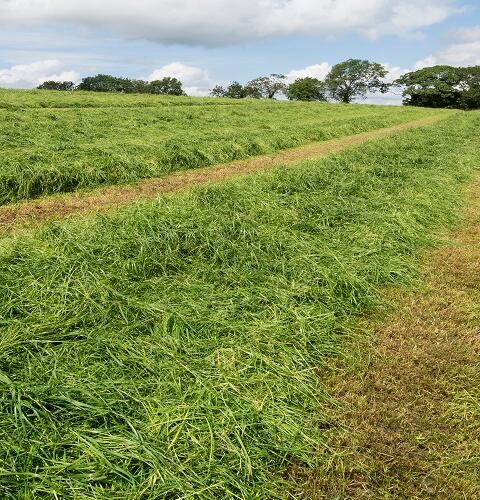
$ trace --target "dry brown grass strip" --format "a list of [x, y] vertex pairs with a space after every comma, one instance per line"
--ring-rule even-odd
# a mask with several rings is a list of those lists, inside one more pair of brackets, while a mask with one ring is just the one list
[[186, 189], [200, 184], [216, 182], [229, 178], [247, 175], [279, 165], [298, 162], [304, 160], [318, 158], [344, 150], [367, 141], [384, 138], [402, 131], [427, 125], [446, 118], [446, 114], [437, 114], [426, 118], [372, 131], [286, 150], [270, 155], [264, 155], [240, 161], [181, 172], [159, 178], [146, 179], [130, 185], [118, 186], [110, 186], [90, 191], [51, 196], [0, 207], [0, 233], [8, 233], [19, 227], [46, 220], [63, 218], [72, 215], [94, 212], [127, 205], [137, 200], [152, 198], [161, 193], [167, 193]]
[[329, 456], [334, 456], [331, 466], [315, 472], [314, 477], [303, 477], [307, 485], [303, 490], [302, 498], [343, 498], [476, 499], [480, 497], [480, 179], [470, 189], [466, 225], [449, 238], [451, 243], [428, 252], [425, 257], [424, 270], [425, 287], [419, 292], [397, 289], [389, 292], [388, 298], [396, 311], [385, 321], [366, 325], [374, 330], [375, 344], [369, 359], [363, 359], [353, 371], [344, 366], [340, 373], [333, 376], [334, 392], [344, 408], [332, 410], [332, 419], [344, 430], [339, 434], [334, 430]]

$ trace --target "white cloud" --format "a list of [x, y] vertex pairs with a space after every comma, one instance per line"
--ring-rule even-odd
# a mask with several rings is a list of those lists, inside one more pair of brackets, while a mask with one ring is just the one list
[[415, 65], [415, 69], [419, 69], [430, 66], [439, 65], [462, 66], [469, 66], [480, 65], [480, 40], [476, 42], [456, 43], [451, 45], [447, 48], [418, 61]]
[[474, 26], [469, 28], [463, 28], [451, 31], [448, 37], [453, 43], [442, 50], [430, 55], [423, 59], [418, 61], [415, 65], [415, 69], [436, 65], [469, 66], [480, 65], [480, 26]]
[[418, 70], [427, 67], [436, 66], [437, 62], [436, 56], [432, 55], [430, 55], [418, 61], [414, 64], [414, 70]]
[[272, 36], [301, 34], [322, 37], [326, 37], [355, 32], [373, 38], [386, 34], [404, 35], [445, 20], [459, 10], [459, 0], [248, 0], [234, 2], [227, 0], [138, 0], [134, 3], [129, 0], [85, 0], [81, 2], [61, 0], [0, 0], [0, 23], [10, 27], [14, 24], [30, 25], [34, 23], [68, 23], [89, 27], [100, 27], [110, 29], [127, 38], [136, 38], [168, 43], [179, 43], [197, 45], [223, 45]]
[[319, 79], [323, 80], [330, 70], [332, 66], [326, 62], [322, 62], [322, 63], [311, 65], [299, 70], [292, 70], [286, 73], [287, 82], [290, 83], [294, 81], [299, 78], [310, 77]]
[[147, 79], [149, 81], [157, 80], [166, 77], [173, 77], [180, 80], [187, 95], [196, 96], [203, 96], [208, 95], [209, 91], [213, 86], [213, 82], [210, 78], [207, 70], [192, 66], [186, 65], [180, 62], [174, 62], [153, 71]]
[[398, 78], [407, 72], [411, 71], [410, 69], [402, 68], [398, 66], [393, 66], [389, 63], [384, 63], [383, 66], [387, 69], [388, 73], [385, 79], [388, 83], [391, 83]]
[[453, 30], [448, 34], [448, 38], [453, 40], [457, 42], [473, 42], [480, 41], [480, 25], [476, 25], [476, 26], [460, 28]]
[[81, 76], [75, 71], [68, 71], [64, 70], [64, 65], [60, 60], [53, 59], [34, 62], [29, 64], [17, 65], [7, 69], [0, 69], [0, 87], [23, 88], [31, 88], [37, 86], [47, 80], [64, 81], [69, 81], [78, 82]]

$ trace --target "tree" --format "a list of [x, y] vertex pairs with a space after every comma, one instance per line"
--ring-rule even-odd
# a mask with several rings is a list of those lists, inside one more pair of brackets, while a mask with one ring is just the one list
[[228, 98], [241, 99], [247, 97], [246, 88], [236, 81], [234, 81], [226, 88], [217, 84], [210, 92], [210, 95], [214, 97], [223, 97]]
[[311, 101], [326, 101], [326, 88], [325, 83], [316, 78], [308, 77], [300, 78], [296, 80], [287, 87], [285, 92], [288, 99], [292, 100]]
[[467, 110], [480, 109], [480, 66], [475, 66], [473, 67], [460, 68], [462, 76], [462, 91], [460, 99], [460, 108]]
[[387, 91], [389, 86], [383, 80], [387, 74], [387, 70], [382, 65], [378, 63], [371, 62], [367, 60], [350, 59], [334, 66], [326, 77], [325, 82], [331, 97], [336, 100], [346, 103], [351, 103], [356, 97], [364, 98], [368, 92], [374, 92], [379, 91], [383, 93]]
[[149, 83], [143, 80], [130, 79], [124, 78], [119, 78], [118, 86], [119, 92], [130, 93], [149, 93]]
[[148, 91], [153, 94], [169, 95], [180, 96], [185, 96], [186, 94], [182, 88], [182, 82], [176, 78], [170, 77], [165, 77], [160, 80], [155, 80], [149, 83], [148, 87]]
[[215, 85], [210, 91], [210, 96], [215, 97], [225, 97], [226, 91], [226, 90], [223, 86], [219, 85]]
[[461, 90], [461, 77], [458, 69], [453, 67], [444, 65], [425, 68], [412, 72], [406, 73], [396, 80], [394, 84], [403, 88], [404, 104], [414, 106], [420, 106], [436, 108], [455, 108], [459, 106]]
[[280, 74], [271, 74], [270, 76], [257, 78], [248, 82], [245, 88], [246, 97], [260, 98], [273, 99], [277, 93], [286, 92], [285, 76]]
[[109, 75], [101, 74], [91, 77], [87, 77], [83, 78], [81, 82], [78, 86], [78, 90], [92, 91], [99, 92], [119, 92], [123, 91], [124, 85], [123, 79], [119, 78]]
[[404, 105], [438, 108], [480, 109], [480, 66], [463, 68], [444, 65], [437, 65], [404, 74], [393, 83], [398, 86], [403, 88]]
[[73, 82], [69, 81], [55, 81], [49, 80], [51, 81], [46, 81], [41, 84], [37, 87], [37, 89], [42, 90], [48, 90], [67, 91], [71, 91], [75, 89], [75, 85]]
[[178, 95], [176, 96], [186, 95], [182, 88], [182, 82], [176, 78], [166, 77], [159, 80], [148, 82], [141, 80], [117, 77], [109, 75], [99, 74], [95, 76], [84, 78], [77, 88], [79, 90], [99, 92], [145, 93], [169, 95]]
[[225, 93], [225, 97], [237, 99], [241, 99], [246, 97], [247, 93], [245, 87], [240, 84], [239, 82], [235, 81], [234, 80], [227, 88]]
[[95, 76], [84, 78], [77, 88], [78, 90], [82, 90], [100, 92], [111, 92], [134, 93], [144, 93], [148, 92], [148, 83], [142, 80], [137, 80], [103, 74], [99, 74]]

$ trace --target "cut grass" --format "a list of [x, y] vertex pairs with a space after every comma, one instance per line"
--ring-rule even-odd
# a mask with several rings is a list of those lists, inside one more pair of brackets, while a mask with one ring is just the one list
[[54, 224], [28, 235], [0, 240], [0, 325], [1, 329], [0, 372], [1, 395], [0, 491], [5, 498], [37, 498], [42, 495], [87, 498], [288, 498], [295, 490], [286, 473], [293, 467], [319, 467], [319, 460], [331, 460], [326, 449], [327, 428], [332, 425], [325, 408], [332, 403], [317, 370], [339, 351], [356, 315], [375, 308], [379, 286], [407, 282], [413, 277], [416, 250], [432, 242], [431, 231], [453, 223], [461, 201], [460, 187], [478, 166], [477, 132], [480, 114], [470, 113], [323, 159], [144, 203], [112, 214]]
[[354, 135], [307, 145], [302, 147], [284, 150], [274, 154], [258, 156], [246, 160], [212, 166], [187, 172], [177, 173], [158, 178], [149, 179], [124, 186], [111, 186], [94, 190], [72, 194], [54, 195], [0, 207], [0, 235], [13, 231], [24, 230], [32, 225], [37, 225], [43, 221], [64, 218], [68, 216], [89, 213], [127, 205], [139, 200], [156, 197], [161, 193], [180, 191], [207, 183], [220, 182], [226, 179], [255, 173], [284, 164], [298, 163], [302, 160], [320, 158], [352, 147], [367, 141], [386, 137], [402, 131], [427, 125], [446, 118], [445, 114], [440, 114], [394, 126]]
[[480, 267], [480, 177], [469, 186], [465, 224], [453, 233], [447, 234], [442, 245], [424, 254], [420, 283], [412, 289], [393, 288], [385, 295], [390, 306], [388, 315], [369, 318], [362, 327], [374, 332], [373, 345], [368, 346], [357, 337], [347, 345], [351, 355], [343, 365], [337, 361], [332, 361], [330, 387], [341, 405], [331, 406], [331, 418], [335, 424], [330, 431], [329, 453], [333, 458], [314, 471], [306, 470], [300, 496], [307, 498], [403, 498], [414, 499], [437, 498], [480, 498]]
[[81, 93], [6, 91], [0, 92], [0, 205], [48, 194], [68, 192], [110, 184], [130, 183], [140, 179], [161, 176], [175, 171], [222, 163], [305, 144], [358, 133], [419, 119], [439, 112], [425, 109], [354, 105], [349, 106], [315, 103], [268, 102], [254, 100], [241, 101], [192, 98], [168, 98], [156, 96], [96, 95]]

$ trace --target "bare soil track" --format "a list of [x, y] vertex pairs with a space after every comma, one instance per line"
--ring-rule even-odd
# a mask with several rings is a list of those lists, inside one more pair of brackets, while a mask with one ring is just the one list
[[247, 175], [279, 165], [298, 162], [304, 160], [318, 158], [341, 151], [370, 140], [381, 139], [402, 131], [431, 124], [450, 115], [435, 114], [429, 117], [390, 127], [286, 150], [270, 155], [264, 155], [240, 161], [175, 173], [164, 177], [148, 179], [129, 185], [107, 187], [84, 192], [51, 196], [0, 207], [0, 233], [8, 233], [19, 227], [46, 220], [66, 217], [71, 215], [94, 212], [111, 208], [124, 206], [137, 200], [155, 197], [158, 193], [167, 193], [186, 189], [201, 184], [220, 181], [229, 178]]
[[401, 289], [389, 291], [388, 298], [395, 311], [384, 321], [369, 322], [366, 326], [375, 333], [375, 346], [370, 351], [370, 358], [362, 360], [356, 368], [334, 373], [332, 384], [337, 399], [342, 402], [340, 409], [332, 409], [332, 419], [343, 431], [334, 431], [329, 454], [335, 456], [331, 468], [317, 471], [307, 479], [302, 498], [480, 499], [480, 178], [470, 186], [465, 226], [449, 236], [449, 243], [426, 253], [423, 269], [424, 287], [418, 292]]

